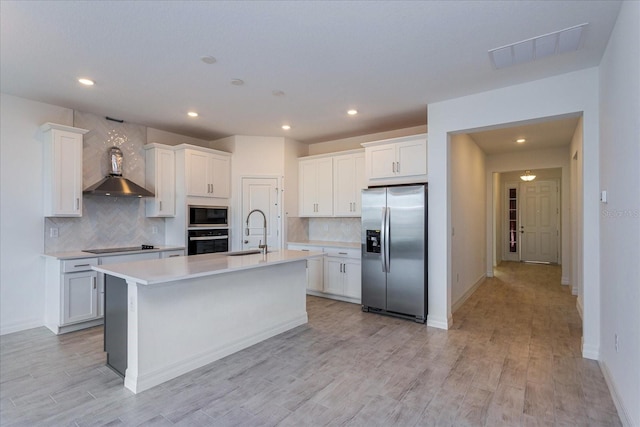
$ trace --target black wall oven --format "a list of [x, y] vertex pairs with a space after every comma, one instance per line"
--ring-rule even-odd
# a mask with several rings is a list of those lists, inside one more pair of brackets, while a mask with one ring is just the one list
[[228, 227], [228, 207], [224, 206], [203, 206], [189, 205], [189, 221], [188, 226], [189, 228], [196, 227], [206, 227], [210, 228], [215, 227]]
[[212, 228], [208, 229], [202, 228], [198, 229], [188, 230], [188, 255], [192, 255], [222, 252], [227, 252], [229, 249], [229, 237], [227, 228]]

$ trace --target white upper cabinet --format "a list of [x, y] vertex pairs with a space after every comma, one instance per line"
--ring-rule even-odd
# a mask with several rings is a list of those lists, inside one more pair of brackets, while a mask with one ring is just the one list
[[88, 130], [50, 123], [45, 123], [40, 128], [44, 135], [44, 163], [43, 167], [44, 183], [44, 217], [82, 217], [82, 185], [83, 163], [82, 165], [83, 136]]
[[159, 144], [145, 144], [146, 156], [146, 167], [145, 171], [146, 187], [155, 194], [155, 198], [147, 198], [145, 201], [147, 217], [171, 217], [175, 216], [175, 194], [176, 189], [175, 178], [175, 153], [172, 147]]
[[332, 215], [341, 217], [356, 216], [361, 216], [361, 190], [366, 187], [365, 175], [364, 171], [365, 159], [364, 152], [354, 154], [340, 155], [333, 157], [334, 206]]
[[427, 134], [420, 134], [411, 136], [361, 144], [365, 147], [365, 173], [368, 183], [372, 185], [397, 184], [423, 182], [427, 182]]
[[230, 194], [230, 163], [231, 159], [229, 154], [213, 150], [203, 149], [190, 149], [185, 149], [185, 170], [186, 190], [188, 196], [215, 198], [229, 198]]
[[300, 216], [332, 216], [333, 212], [333, 162], [331, 157], [313, 159], [299, 160], [299, 212]]

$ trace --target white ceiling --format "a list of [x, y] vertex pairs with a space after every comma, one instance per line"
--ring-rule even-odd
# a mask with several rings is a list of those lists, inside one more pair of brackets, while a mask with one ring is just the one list
[[[599, 65], [620, 7], [620, 1], [382, 1], [376, 2], [268, 1], [1, 1], [0, 83], [2, 92], [209, 140], [234, 134], [274, 136], [284, 135], [308, 143], [426, 124], [426, 104]], [[487, 50], [583, 23], [588, 23], [582, 50], [498, 70], [492, 69]], [[75, 82], [80, 76], [95, 79], [96, 85], [88, 89]], [[206, 65], [199, 59], [207, 54], [217, 58], [216, 64]], [[346, 116], [347, 108], [357, 108], [361, 113], [354, 117]], [[234, 77], [245, 80], [244, 87], [229, 84]], [[201, 114], [196, 120], [185, 116], [190, 109]], [[293, 125], [289, 132], [279, 128], [284, 122]], [[273, 90], [285, 91], [285, 96], [272, 96]]]
[[[573, 116], [556, 119], [551, 119], [537, 122], [533, 124], [519, 125], [484, 131], [467, 133], [487, 155], [510, 152], [520, 152], [565, 146], [569, 145], [575, 132], [580, 116], [578, 115], [571, 115]], [[522, 143], [515, 142], [521, 138], [527, 140]]]

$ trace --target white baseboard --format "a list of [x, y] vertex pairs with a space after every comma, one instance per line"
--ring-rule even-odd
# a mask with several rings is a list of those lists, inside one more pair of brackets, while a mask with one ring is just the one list
[[585, 344], [584, 340], [584, 336], [582, 339], [582, 354], [583, 358], [594, 360], [598, 361], [600, 358], [599, 350], [599, 346], [589, 345], [590, 344]]
[[445, 330], [449, 329], [453, 322], [452, 321], [452, 317], [447, 318], [438, 317], [428, 314], [427, 316], [427, 320], [426, 325], [432, 327], [434, 327], [440, 329], [445, 329]]
[[0, 335], [4, 335], [34, 328], [44, 326], [43, 319], [32, 319], [18, 322], [7, 323], [3, 324], [0, 328]]
[[483, 282], [486, 279], [487, 275], [482, 275], [453, 305], [452, 306], [452, 312], [455, 313], [477, 289]]
[[139, 374], [136, 377], [127, 372], [125, 376], [124, 386], [135, 393], [139, 393], [143, 391], [213, 362], [241, 350], [296, 327], [308, 323], [308, 317], [305, 311], [305, 313], [287, 321], [265, 329], [244, 339], [219, 346], [213, 347], [204, 352], [164, 366], [163, 367], [150, 372]]
[[583, 316], [583, 309], [582, 302], [580, 298], [577, 298], [576, 301], [576, 307], [578, 312], [581, 319], [582, 320], [584, 321]]
[[569, 285], [570, 283], [570, 281], [568, 277], [562, 277], [561, 280], [561, 285]]
[[610, 373], [609, 369], [604, 361], [598, 361], [602, 372], [609, 389], [613, 402], [616, 407], [617, 411], [622, 423], [626, 427], [632, 427], [633, 425], [621, 399], [619, 398], [619, 394]]
[[571, 291], [572, 295], [577, 296], [578, 294], [578, 289], [576, 285], [573, 285]]

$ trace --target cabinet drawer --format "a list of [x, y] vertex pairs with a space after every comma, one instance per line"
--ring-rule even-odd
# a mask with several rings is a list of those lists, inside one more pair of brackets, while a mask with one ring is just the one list
[[361, 250], [354, 248], [325, 248], [325, 253], [330, 257], [354, 258], [359, 259], [361, 258]]
[[93, 258], [74, 259], [61, 261], [62, 267], [62, 273], [76, 272], [81, 271], [86, 271], [91, 270], [91, 266], [98, 265], [98, 258], [97, 257]]
[[161, 252], [161, 258], [168, 258], [184, 256], [184, 250], [173, 250], [171, 251], [167, 251]]
[[323, 247], [319, 246], [302, 245], [288, 244], [287, 248], [290, 250], [311, 251], [323, 252]]

